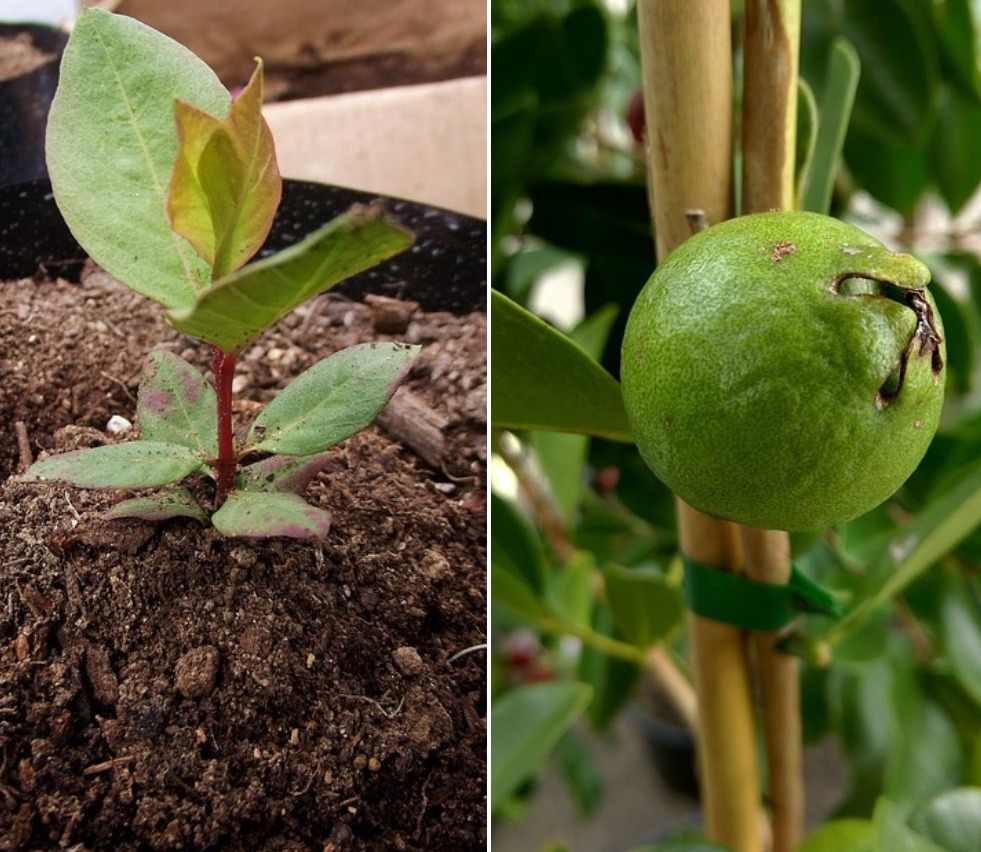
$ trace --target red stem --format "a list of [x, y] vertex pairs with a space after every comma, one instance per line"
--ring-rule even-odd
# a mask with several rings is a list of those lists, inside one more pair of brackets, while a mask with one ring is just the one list
[[219, 455], [216, 466], [218, 476], [216, 502], [216, 508], [220, 507], [233, 487], [237, 464], [234, 448], [232, 426], [232, 385], [236, 361], [236, 356], [232, 353], [227, 353], [214, 347], [212, 364], [218, 405], [218, 443]]

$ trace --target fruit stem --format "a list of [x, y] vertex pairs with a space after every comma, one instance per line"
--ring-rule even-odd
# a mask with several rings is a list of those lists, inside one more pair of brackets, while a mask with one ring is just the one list
[[[729, 4], [712, 0], [639, 0], [637, 5], [646, 115], [649, 121], [645, 138], [649, 187], [658, 259], [662, 259], [692, 232], [685, 212], [700, 208], [711, 225], [730, 217], [732, 210], [732, 58]], [[689, 614], [688, 623], [692, 649], [692, 673], [697, 695], [702, 794], [709, 838], [737, 852], [761, 852], [762, 828], [750, 680], [744, 635], [738, 629]], [[689, 558], [727, 570], [739, 570], [742, 549], [733, 525], [704, 516], [678, 499], [677, 509], [681, 548]]]
[[236, 360], [235, 354], [225, 352], [213, 346], [212, 366], [218, 405], [218, 447], [219, 453], [216, 468], [218, 478], [215, 505], [215, 509], [220, 508], [233, 486], [236, 472], [237, 462], [235, 454], [232, 427], [232, 389]]
[[[744, 69], [742, 129], [742, 213], [795, 209], [797, 205], [795, 171], [798, 73], [801, 0], [746, 0], [744, 14]], [[775, 633], [756, 633], [751, 638], [758, 672], [768, 770], [768, 798], [771, 808], [772, 852], [789, 852], [799, 845], [803, 828], [804, 790], [798, 658], [778, 651]], [[783, 585], [790, 580], [791, 569], [789, 537], [786, 532], [740, 528], [748, 576], [758, 581]]]

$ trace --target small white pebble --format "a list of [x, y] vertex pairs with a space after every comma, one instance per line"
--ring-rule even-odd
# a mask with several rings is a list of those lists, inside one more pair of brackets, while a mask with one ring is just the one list
[[233, 393], [239, 393], [245, 389], [248, 386], [249, 380], [245, 375], [240, 375], [233, 378], [232, 389]]
[[31, 334], [28, 338], [28, 343], [33, 343], [37, 342], [38, 338], [39, 337], [35, 334]]
[[269, 361], [274, 363], [279, 361], [285, 353], [282, 349], [276, 347], [272, 347], [267, 351], [266, 356]]
[[132, 427], [132, 423], [127, 419], [119, 415], [112, 415], [108, 421], [105, 428], [108, 433], [114, 435], [122, 434], [129, 431]]

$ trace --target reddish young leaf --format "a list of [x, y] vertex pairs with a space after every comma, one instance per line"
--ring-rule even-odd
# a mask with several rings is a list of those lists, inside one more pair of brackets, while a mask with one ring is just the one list
[[186, 238], [212, 267], [212, 279], [217, 280], [242, 267], [258, 249], [267, 236], [281, 196], [281, 184], [271, 132], [261, 114], [262, 98], [262, 60], [257, 60], [256, 70], [240, 96], [233, 101], [227, 118], [219, 119], [179, 100], [174, 103], [180, 149], [171, 178], [167, 213], [174, 231]]

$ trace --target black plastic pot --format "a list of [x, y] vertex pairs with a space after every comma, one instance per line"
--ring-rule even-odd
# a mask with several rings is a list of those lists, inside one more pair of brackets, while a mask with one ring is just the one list
[[[269, 237], [258, 255], [264, 256], [289, 246], [354, 204], [381, 201], [388, 212], [415, 233], [416, 241], [409, 250], [337, 287], [336, 291], [352, 298], [360, 298], [367, 292], [416, 300], [426, 311], [448, 311], [459, 314], [486, 309], [486, 223], [479, 219], [411, 201], [383, 197], [347, 188], [302, 181], [284, 180], [283, 199]], [[86, 255], [70, 233], [55, 204], [47, 179], [0, 188], [0, 281], [47, 274], [77, 281]]]
[[659, 776], [671, 790], [697, 801], [700, 797], [697, 769], [697, 758], [695, 741], [690, 731], [681, 724], [660, 718], [646, 709], [636, 708], [631, 714], [631, 720], [639, 729], [647, 744], [655, 768]]
[[60, 57], [69, 35], [61, 30], [43, 25], [27, 24], [0, 24], [0, 42], [21, 37], [28, 38], [35, 49], [49, 57], [43, 64], [17, 77], [0, 81], [0, 187], [41, 178], [47, 174], [44, 158], [44, 139], [48, 112], [58, 81]]

